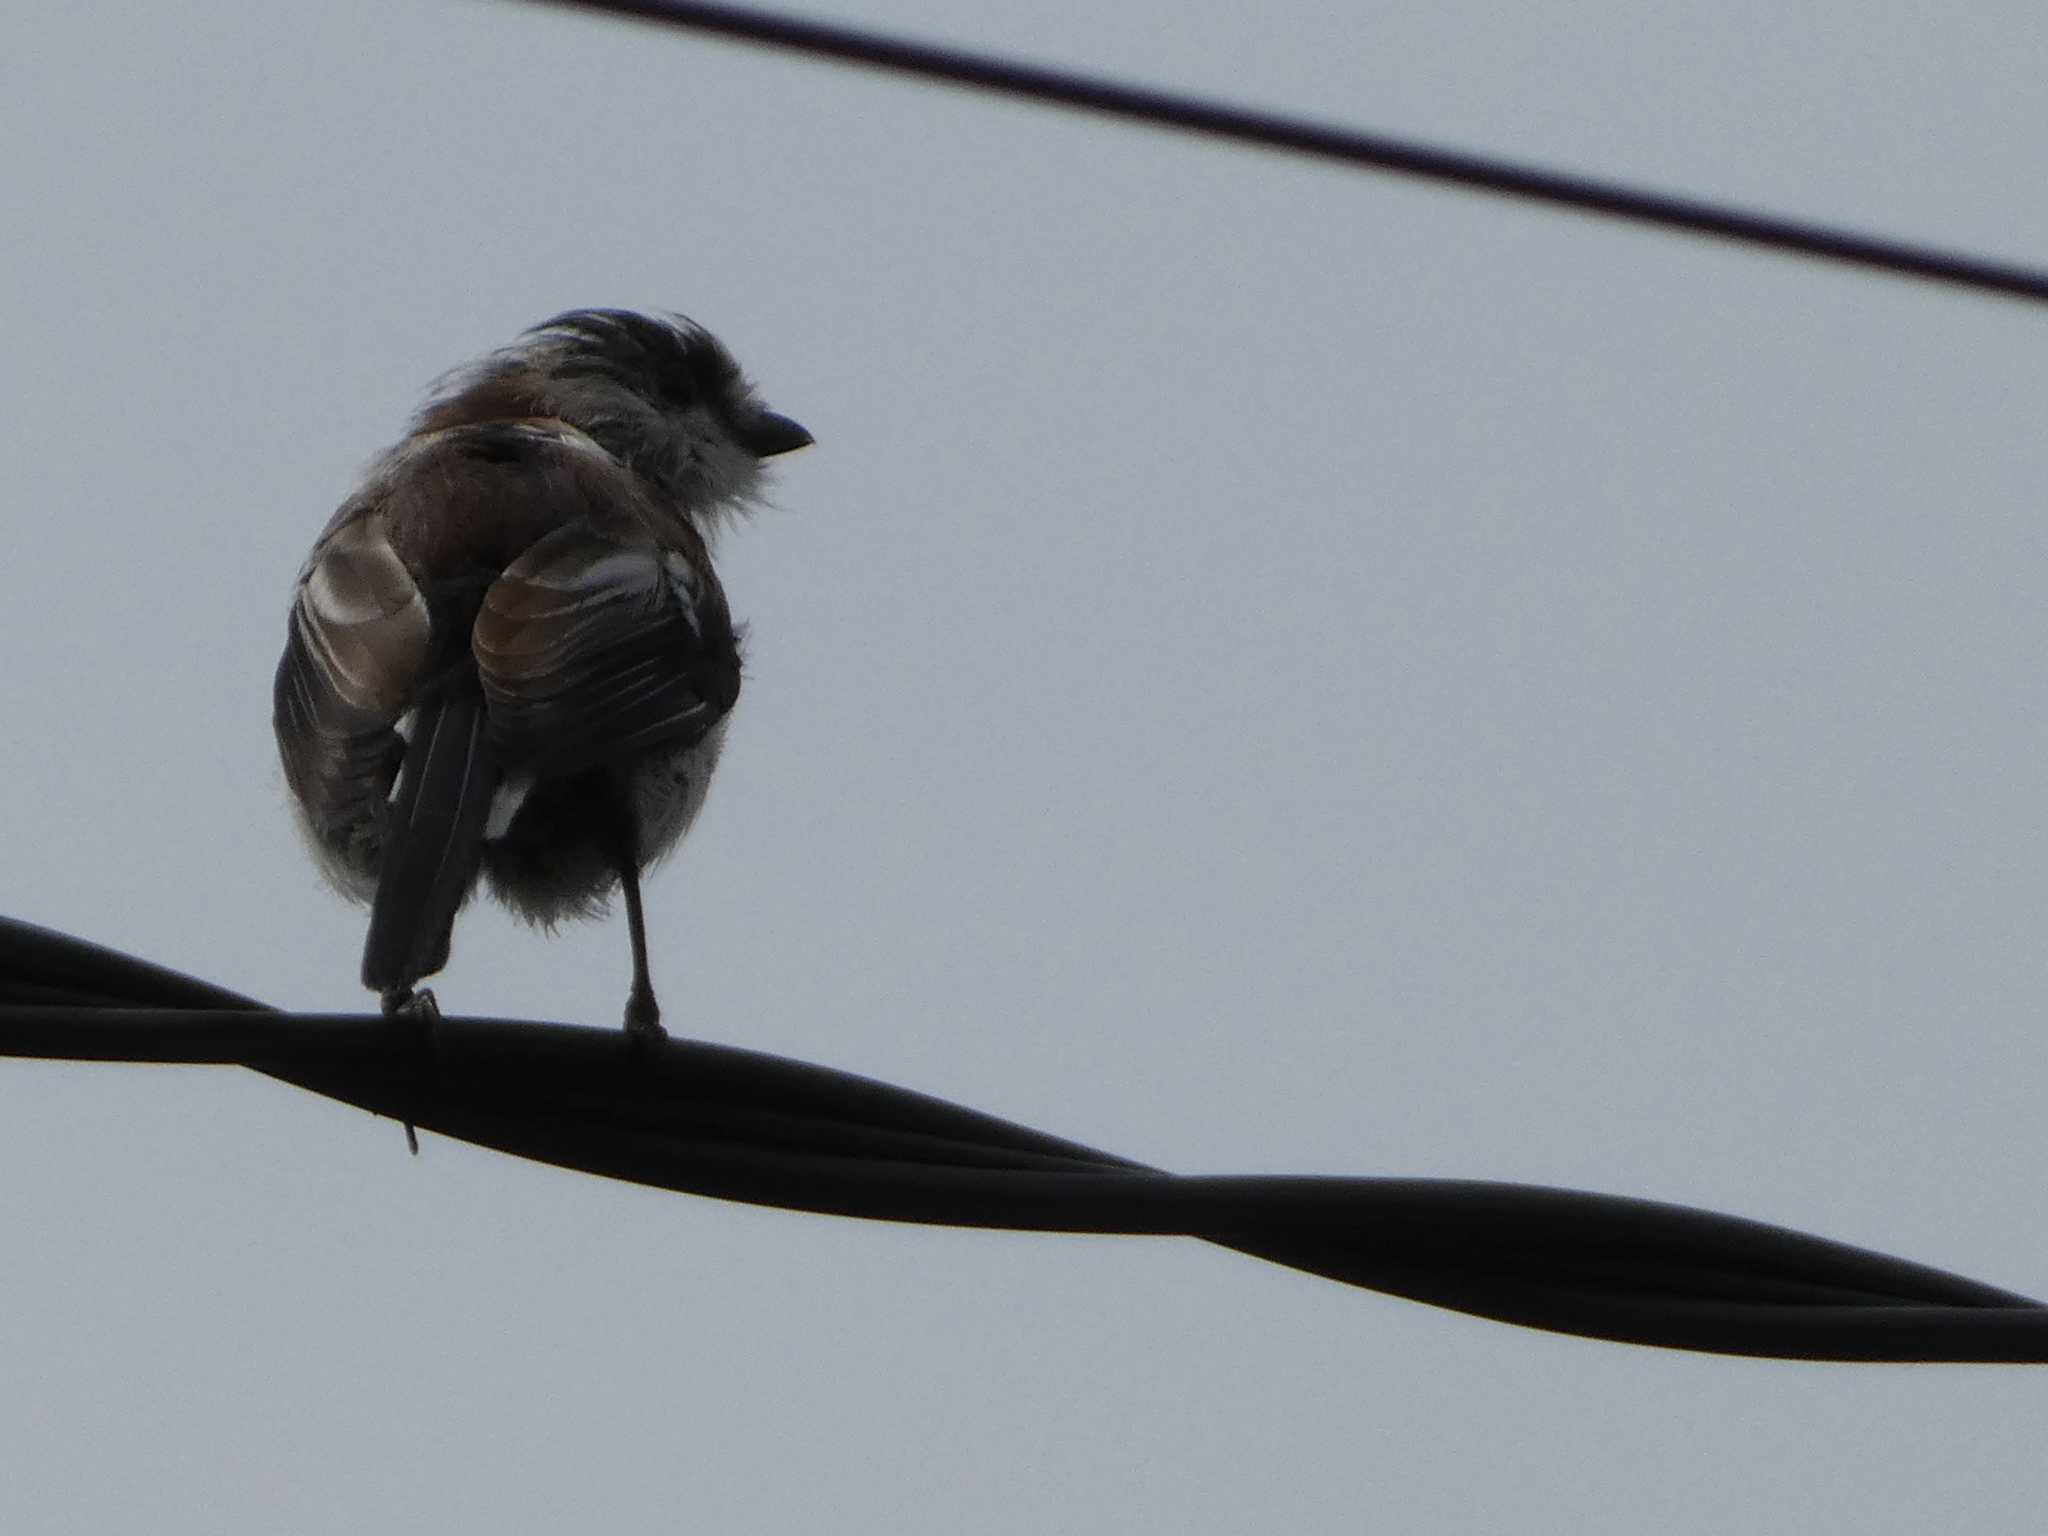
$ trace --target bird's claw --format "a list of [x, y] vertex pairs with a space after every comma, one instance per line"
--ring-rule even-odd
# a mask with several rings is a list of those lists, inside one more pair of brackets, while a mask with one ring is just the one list
[[625, 1055], [629, 1069], [637, 1073], [644, 1070], [657, 1056], [661, 1046], [669, 1037], [659, 1021], [659, 1013], [651, 997], [642, 997], [637, 994], [628, 1001], [624, 1016]]
[[659, 1008], [653, 996], [634, 993], [629, 999], [624, 1012], [624, 1027], [628, 1035], [648, 1040], [664, 1040], [669, 1037], [661, 1024]]
[[[411, 1046], [423, 1069], [431, 1066], [434, 1048], [434, 1033], [441, 1016], [434, 993], [428, 988], [394, 987], [381, 994], [380, 1002], [384, 1017], [396, 1027], [409, 1031]], [[419, 1155], [419, 1143], [415, 1124], [408, 1118], [402, 1122], [411, 1156]]]
[[430, 1030], [441, 1017], [434, 993], [429, 988], [395, 987], [380, 994], [381, 1010], [388, 1019], [409, 1018], [421, 1028]]

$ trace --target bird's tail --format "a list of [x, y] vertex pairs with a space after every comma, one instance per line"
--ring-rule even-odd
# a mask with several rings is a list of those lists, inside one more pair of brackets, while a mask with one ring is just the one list
[[387, 820], [362, 969], [363, 984], [381, 993], [407, 988], [441, 968], [448, 958], [453, 919], [475, 881], [490, 803], [501, 774], [490, 747], [484, 701], [475, 678], [465, 676], [420, 704]]

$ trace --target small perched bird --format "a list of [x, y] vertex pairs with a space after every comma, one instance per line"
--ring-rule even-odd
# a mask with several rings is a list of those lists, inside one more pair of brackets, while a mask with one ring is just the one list
[[739, 640], [706, 546], [721, 520], [758, 497], [765, 459], [809, 445], [808, 431], [764, 406], [719, 340], [686, 319], [581, 309], [560, 315], [438, 381], [405, 437], [381, 456], [322, 532], [299, 575], [274, 692], [274, 729], [301, 830], [324, 873], [342, 892], [371, 905], [361, 977], [392, 1013], [433, 1004], [415, 985], [447, 963], [454, 917], [481, 877], [506, 905], [541, 925], [600, 912], [614, 886], [623, 889], [634, 971], [624, 1019], [629, 1032], [661, 1033], [647, 958], [639, 876], [684, 835], [701, 806], [741, 682]]

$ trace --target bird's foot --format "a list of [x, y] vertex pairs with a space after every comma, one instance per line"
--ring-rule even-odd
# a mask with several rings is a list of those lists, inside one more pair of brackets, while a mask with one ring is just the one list
[[648, 1040], [667, 1039], [667, 1033], [660, 1023], [660, 1010], [651, 992], [643, 992], [636, 989], [629, 997], [624, 1013], [624, 1026], [628, 1035]]
[[636, 1071], [653, 1059], [669, 1036], [659, 1021], [659, 1009], [651, 993], [637, 990], [629, 997], [624, 1016], [624, 1028], [627, 1062]]
[[436, 998], [431, 989], [400, 986], [387, 989], [379, 995], [382, 1012], [388, 1017], [404, 1016], [421, 1020], [429, 1024], [440, 1017]]
[[[433, 991], [425, 988], [393, 987], [380, 994], [380, 1002], [385, 1018], [396, 1028], [407, 1032], [407, 1041], [422, 1071], [431, 1069], [435, 1049], [434, 1034], [441, 1017]], [[410, 1153], [417, 1157], [419, 1149], [416, 1127], [409, 1118], [403, 1124]]]

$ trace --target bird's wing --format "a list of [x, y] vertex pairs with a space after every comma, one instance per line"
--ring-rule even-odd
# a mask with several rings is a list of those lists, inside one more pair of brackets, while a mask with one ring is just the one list
[[302, 573], [274, 686], [274, 725], [285, 774], [309, 841], [326, 872], [342, 889], [363, 900], [374, 892], [383, 811], [406, 747], [396, 727], [429, 660], [431, 627], [426, 599], [385, 535], [383, 520], [374, 509], [353, 514], [345, 507]]
[[490, 742], [506, 769], [540, 778], [565, 777], [651, 749], [687, 747], [700, 739], [733, 707], [741, 684], [738, 646], [722, 593], [707, 566], [648, 543], [623, 543], [580, 525], [551, 533], [510, 565], [487, 591], [471, 637], [489, 711]]

